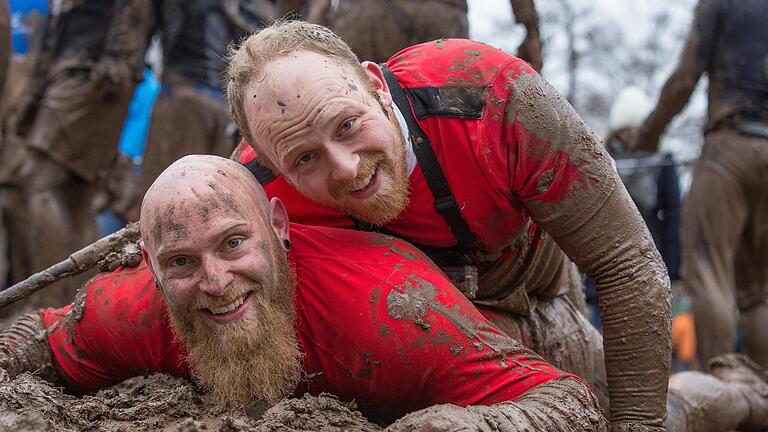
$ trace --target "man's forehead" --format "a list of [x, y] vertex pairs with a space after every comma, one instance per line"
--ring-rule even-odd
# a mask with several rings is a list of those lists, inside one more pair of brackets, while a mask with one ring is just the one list
[[185, 240], [191, 236], [194, 236], [195, 228], [215, 220], [250, 220], [257, 217], [258, 209], [243, 202], [230, 194], [223, 194], [212, 191], [207, 192], [194, 192], [190, 194], [182, 194], [165, 197], [148, 210], [148, 217], [146, 222], [150, 224], [149, 229], [156, 244], [170, 240]]
[[253, 99], [284, 97], [289, 94], [298, 100], [302, 97], [301, 92], [314, 84], [319, 80], [331, 81], [337, 80], [339, 84], [355, 81], [358, 75], [353, 67], [336, 58], [309, 51], [297, 51], [282, 55], [268, 62], [264, 68], [264, 76], [253, 77], [249, 87]]

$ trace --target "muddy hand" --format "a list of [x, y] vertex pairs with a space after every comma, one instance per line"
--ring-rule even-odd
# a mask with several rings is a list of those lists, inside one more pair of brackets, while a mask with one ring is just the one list
[[109, 272], [113, 271], [119, 267], [123, 266], [130, 267], [136, 267], [141, 263], [142, 257], [140, 247], [134, 243], [129, 243], [122, 248], [119, 252], [108, 255], [100, 266], [100, 271]]
[[657, 152], [660, 136], [655, 135], [643, 127], [633, 129], [630, 133], [626, 145], [632, 149], [638, 151], [645, 151], [651, 153]]
[[385, 429], [386, 432], [449, 432], [454, 431], [471, 432], [476, 431], [478, 432], [486, 430], [483, 426], [487, 426], [483, 419], [466, 409], [453, 405], [436, 405], [422, 410], [411, 413], [403, 417]]

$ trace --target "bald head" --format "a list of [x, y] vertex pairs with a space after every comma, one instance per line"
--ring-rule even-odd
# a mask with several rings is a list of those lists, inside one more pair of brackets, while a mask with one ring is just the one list
[[262, 187], [251, 173], [239, 163], [221, 157], [209, 155], [192, 155], [181, 158], [160, 174], [144, 196], [141, 209], [141, 232], [146, 246], [150, 251], [154, 251], [162, 239], [168, 236], [179, 238], [190, 236], [190, 226], [182, 226], [179, 220], [193, 218], [204, 221], [216, 214], [233, 213], [240, 215], [248, 215], [266, 220], [269, 210], [269, 202]]

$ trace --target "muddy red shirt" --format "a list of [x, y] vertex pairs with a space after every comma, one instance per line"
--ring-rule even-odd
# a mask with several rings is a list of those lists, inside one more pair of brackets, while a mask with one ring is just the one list
[[[400, 51], [386, 63], [404, 91], [409, 105], [397, 107], [402, 112], [410, 112], [429, 140], [463, 217], [487, 253], [476, 264], [483, 264], [479, 299], [500, 299], [518, 286], [524, 286], [527, 292], [556, 294], [565, 256], [541, 226], [553, 225], [565, 232], [578, 229], [580, 224], [596, 213], [614, 186], [614, 178], [604, 173], [611, 168], [610, 160], [594, 139], [586, 145], [578, 139], [591, 134], [569, 105], [522, 60], [491, 46], [467, 40], [449, 39], [417, 45]], [[418, 163], [409, 176], [410, 203], [397, 219], [386, 225], [386, 229], [413, 243], [442, 248], [453, 246], [458, 242], [444, 219], [434, 208], [434, 199], [421, 168]], [[303, 197], [281, 176], [262, 183], [270, 196], [279, 196], [286, 204], [291, 220], [307, 224], [354, 228], [354, 222], [339, 211], [323, 207]], [[240, 161], [246, 163], [255, 157], [253, 149], [241, 147]]]
[[[295, 394], [330, 392], [345, 400], [355, 400], [365, 413], [384, 419], [393, 419], [405, 413], [438, 403], [468, 404], [491, 404], [513, 400], [538, 384], [569, 376], [549, 365], [486, 321], [477, 309], [414, 247], [394, 238], [354, 231], [292, 225], [290, 262], [298, 277], [295, 293], [296, 335], [304, 353], [305, 376]], [[39, 312], [47, 327], [53, 327], [49, 339], [57, 372], [73, 389], [88, 392], [152, 370], [179, 376], [190, 376], [184, 346], [173, 338], [164, 301], [147, 266], [143, 264], [135, 268], [123, 268], [96, 276], [85, 286], [85, 296], [66, 308]]]

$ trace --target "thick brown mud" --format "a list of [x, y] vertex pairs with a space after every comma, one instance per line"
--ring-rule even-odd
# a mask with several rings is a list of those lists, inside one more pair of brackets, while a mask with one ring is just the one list
[[270, 409], [262, 416], [241, 412], [224, 412], [207, 401], [207, 396], [201, 393], [188, 381], [161, 374], [133, 378], [117, 385], [102, 390], [93, 395], [78, 397], [64, 393], [61, 389], [30, 374], [23, 374], [11, 381], [0, 384], [0, 430], [31, 432], [56, 430], [64, 432], [85, 430], [110, 432], [129, 431], [193, 432], [198, 431], [242, 432], [295, 431], [380, 431], [379, 427], [369, 422], [351, 406], [326, 395], [315, 397], [306, 395], [301, 398], [286, 399]]

